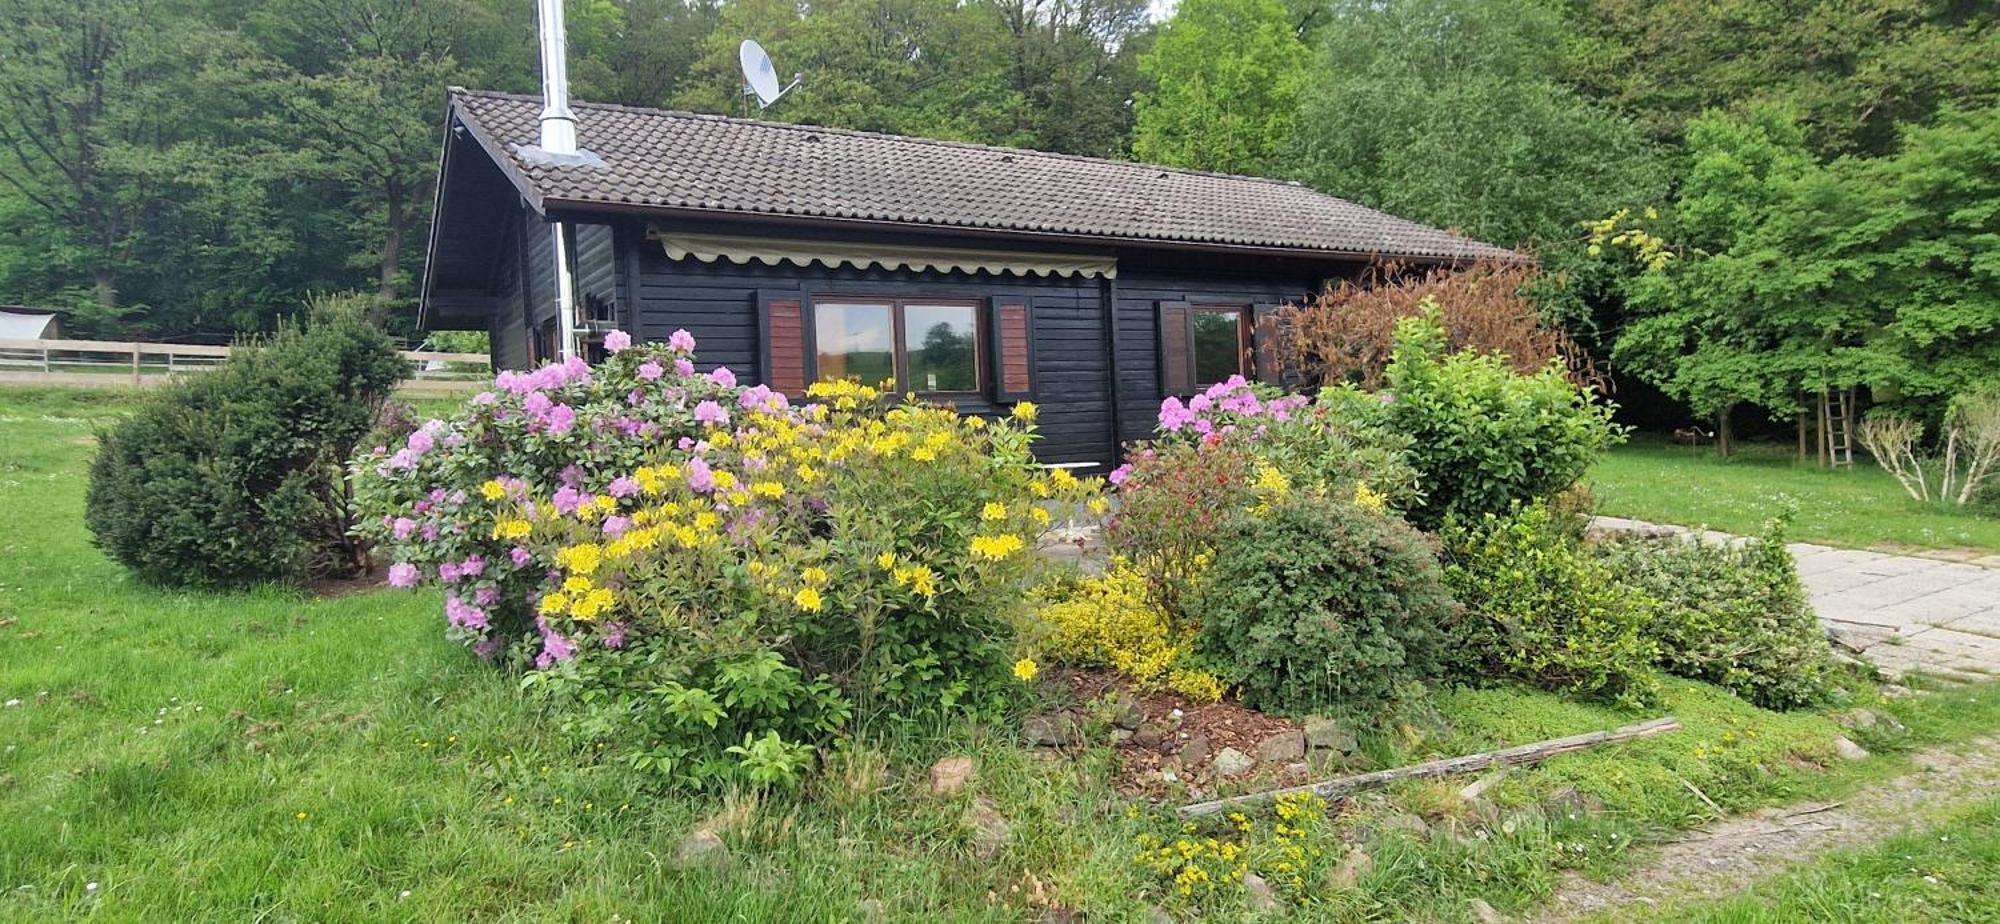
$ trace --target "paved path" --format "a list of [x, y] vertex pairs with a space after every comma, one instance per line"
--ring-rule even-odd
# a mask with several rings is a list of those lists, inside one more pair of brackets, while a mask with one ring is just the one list
[[[2000, 568], [1984, 566], [1998, 559], [1991, 555], [1972, 563], [1911, 555], [1836, 548], [1806, 543], [1788, 545], [1816, 611], [1837, 639], [1895, 679], [1911, 671], [1969, 683], [2000, 677]], [[1607, 532], [1688, 533], [1692, 530], [1599, 516], [1591, 528]], [[1706, 532], [1712, 539], [1735, 540], [1726, 534]]]

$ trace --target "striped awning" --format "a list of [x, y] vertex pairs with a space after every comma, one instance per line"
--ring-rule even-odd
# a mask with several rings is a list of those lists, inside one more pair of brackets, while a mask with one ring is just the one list
[[1023, 276], [1072, 276], [1116, 278], [1116, 259], [1109, 255], [992, 251], [943, 247], [892, 245], [877, 243], [690, 234], [655, 229], [649, 235], [662, 243], [669, 258], [714, 262], [722, 260], [744, 265], [758, 262], [771, 267], [786, 263], [797, 266], [817, 264], [831, 269], [846, 266], [862, 269], [878, 267], [888, 270], [982, 272]]

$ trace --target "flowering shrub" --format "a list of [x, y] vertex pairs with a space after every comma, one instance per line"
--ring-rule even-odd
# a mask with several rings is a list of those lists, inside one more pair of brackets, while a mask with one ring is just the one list
[[1154, 877], [1164, 892], [1165, 904], [1178, 908], [1221, 911], [1242, 901], [1247, 874], [1255, 873], [1272, 885], [1275, 893], [1291, 904], [1304, 905], [1325, 892], [1325, 877], [1332, 872], [1343, 852], [1339, 829], [1329, 818], [1326, 800], [1307, 791], [1277, 796], [1270, 819], [1237, 811], [1209, 822], [1184, 822], [1170, 839], [1148, 831], [1138, 834], [1134, 864]]
[[1122, 559], [1115, 559], [1103, 575], [1083, 579], [1064, 589], [1058, 600], [1040, 609], [1040, 617], [1051, 633], [1043, 644], [1050, 655], [1068, 663], [1108, 667], [1146, 687], [1167, 687], [1196, 700], [1216, 701], [1224, 691], [1222, 684], [1213, 674], [1189, 663], [1194, 640], [1190, 632], [1170, 618], [1149, 596], [1147, 577]]
[[1446, 627], [1458, 610], [1442, 584], [1434, 550], [1427, 539], [1403, 521], [1338, 497], [1299, 497], [1278, 504], [1264, 515], [1237, 518], [1218, 537], [1216, 556], [1190, 605], [1200, 629], [1200, 651], [1254, 708], [1297, 713], [1335, 710], [1369, 712], [1442, 673], [1446, 663]]
[[1050, 508], [1085, 502], [1096, 487], [1063, 471], [1040, 472], [1029, 453], [1034, 407], [1019, 404], [1016, 421], [990, 421], [924, 405], [889, 401], [877, 390], [851, 383], [815, 384], [812, 403], [797, 407], [763, 386], [742, 387], [727, 369], [696, 373], [692, 338], [679, 331], [664, 347], [633, 348], [622, 335], [606, 338], [613, 355], [596, 369], [575, 361], [525, 374], [504, 373], [457, 418], [427, 423], [393, 451], [385, 446], [363, 460], [362, 495], [374, 517], [368, 527], [395, 555], [392, 584], [442, 583], [449, 631], [491, 658], [507, 652], [535, 667], [527, 683], [561, 708], [576, 735], [615, 748], [635, 767], [687, 784], [793, 781], [809, 763], [814, 746], [856, 723], [999, 704], [1014, 684], [1011, 667], [1029, 549], [1054, 518]]

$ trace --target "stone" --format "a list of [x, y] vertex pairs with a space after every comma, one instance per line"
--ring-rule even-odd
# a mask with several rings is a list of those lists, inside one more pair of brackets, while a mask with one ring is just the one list
[[1420, 840], [1426, 837], [1430, 832], [1430, 825], [1417, 815], [1406, 812], [1394, 812], [1379, 818], [1372, 827], [1375, 832], [1382, 834], [1405, 832]]
[[1147, 911], [1145, 917], [1147, 924], [1176, 924], [1176, 919], [1167, 911], [1157, 906], [1150, 906]]
[[1311, 767], [1306, 761], [1295, 761], [1284, 766], [1282, 773], [1285, 778], [1294, 781], [1302, 781], [1311, 776]]
[[1882, 684], [1879, 689], [1880, 694], [1885, 698], [1896, 699], [1906, 698], [1916, 695], [1915, 691], [1905, 686], [1897, 684]]
[[1115, 728], [1111, 730], [1110, 739], [1113, 746], [1120, 746], [1129, 742], [1134, 736], [1134, 732], [1121, 728]]
[[1278, 902], [1275, 892], [1268, 882], [1262, 877], [1246, 870], [1243, 877], [1246, 894], [1246, 903], [1253, 912], [1267, 913], [1277, 909]]
[[933, 765], [930, 772], [930, 787], [932, 795], [947, 795], [964, 790], [973, 777], [974, 771], [973, 762], [970, 757], [961, 755], [942, 758]]
[[1212, 766], [1216, 777], [1233, 777], [1247, 772], [1256, 766], [1256, 760], [1245, 753], [1233, 747], [1225, 747], [1215, 755]]
[[1505, 920], [1495, 908], [1483, 899], [1475, 898], [1468, 901], [1468, 908], [1473, 918], [1481, 924], [1502, 924]]
[[1143, 707], [1127, 693], [1120, 692], [1112, 705], [1111, 721], [1116, 727], [1127, 730], [1137, 730], [1147, 718]]
[[1306, 746], [1313, 751], [1329, 751], [1345, 755], [1353, 753], [1358, 747], [1355, 736], [1334, 719], [1310, 719], [1304, 724], [1303, 733]]
[[1165, 731], [1157, 725], [1150, 723], [1145, 723], [1133, 732], [1131, 742], [1134, 746], [1150, 749], [1156, 749], [1165, 741]]
[[1268, 764], [1283, 764], [1302, 759], [1306, 752], [1306, 740], [1302, 731], [1293, 729], [1278, 732], [1264, 739], [1258, 746], [1258, 760]]
[[1026, 718], [1023, 723], [1023, 733], [1031, 744], [1041, 747], [1057, 747], [1074, 744], [1078, 737], [1076, 724], [1066, 715], [1033, 715]]
[[1078, 924], [1086, 920], [1082, 911], [1061, 906], [1051, 906], [1045, 910], [1041, 918], [1042, 924]]
[[1866, 759], [1871, 755], [1866, 749], [1845, 736], [1836, 736], [1834, 742], [1836, 754], [1842, 759], [1852, 761], [1857, 761]]
[[965, 823], [972, 831], [975, 854], [982, 860], [993, 860], [1003, 851], [1011, 835], [1011, 824], [997, 809], [990, 799], [983, 796], [975, 799], [965, 813]]
[[728, 861], [729, 853], [728, 847], [717, 833], [706, 828], [700, 828], [688, 835], [680, 844], [675, 854], [674, 867], [683, 870], [706, 867], [711, 868], [720, 866]]
[[1327, 878], [1328, 884], [1337, 889], [1347, 890], [1355, 888], [1361, 879], [1374, 870], [1374, 862], [1371, 856], [1359, 847], [1353, 847], [1349, 851], [1329, 874]]
[[1860, 708], [1851, 711], [1840, 718], [1841, 724], [1852, 729], [1874, 731], [1897, 735], [1906, 734], [1909, 729], [1894, 717], [1880, 713], [1870, 709]]
[[1197, 770], [1208, 761], [1210, 754], [1210, 740], [1204, 735], [1193, 735], [1182, 745], [1179, 755], [1179, 763], [1184, 770], [1191, 771]]

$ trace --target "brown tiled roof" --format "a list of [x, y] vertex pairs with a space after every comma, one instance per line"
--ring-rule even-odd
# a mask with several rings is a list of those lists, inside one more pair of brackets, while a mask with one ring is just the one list
[[575, 104], [579, 146], [601, 157], [604, 165], [552, 165], [523, 158], [518, 149], [538, 142], [540, 99], [528, 96], [454, 89], [454, 112], [538, 201], [900, 223], [972, 230], [1408, 258], [1460, 259], [1514, 256], [1506, 250], [1402, 219], [1284, 181], [1216, 174], [1059, 154], [697, 114], [595, 104]]

